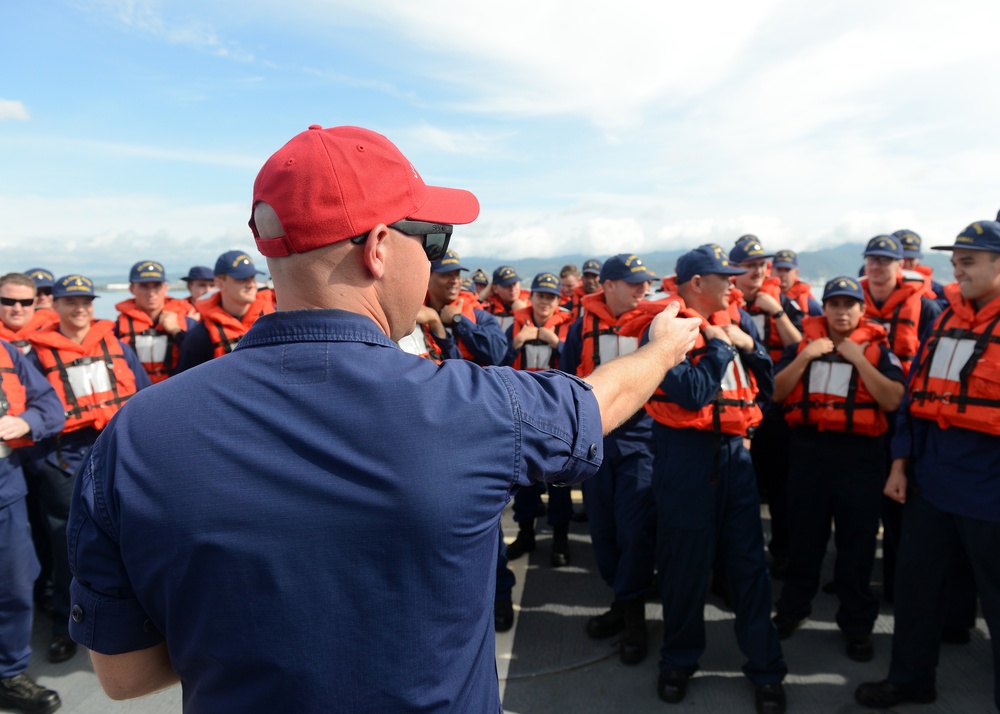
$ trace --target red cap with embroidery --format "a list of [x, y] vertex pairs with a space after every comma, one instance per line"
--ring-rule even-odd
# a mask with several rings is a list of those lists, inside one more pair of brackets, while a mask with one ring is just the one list
[[364, 234], [380, 223], [389, 224], [405, 219], [452, 225], [472, 223], [479, 214], [479, 202], [470, 191], [426, 185], [414, 167], [386, 137], [360, 127], [335, 127], [326, 129], [315, 124], [293, 138], [267, 160], [256, 178], [253, 194], [253, 207], [263, 201], [272, 207], [284, 230], [284, 236], [261, 239], [252, 214], [249, 225], [263, 256], [276, 257], [305, 252]]

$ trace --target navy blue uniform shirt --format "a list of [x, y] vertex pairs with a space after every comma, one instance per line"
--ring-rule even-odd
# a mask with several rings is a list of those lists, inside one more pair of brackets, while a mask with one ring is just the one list
[[514, 487], [538, 480], [572, 483], [593, 475], [603, 457], [600, 413], [588, 384], [555, 371], [531, 373], [449, 359], [440, 365], [403, 352], [369, 318], [339, 310], [279, 312], [261, 317], [230, 354], [176, 376], [132, 398], [102, 433], [78, 478], [69, 532], [73, 608], [70, 634], [85, 646], [108, 655], [148, 648], [166, 639], [172, 662], [183, 683], [185, 712], [498, 712], [500, 707], [495, 665], [493, 608], [498, 522]]

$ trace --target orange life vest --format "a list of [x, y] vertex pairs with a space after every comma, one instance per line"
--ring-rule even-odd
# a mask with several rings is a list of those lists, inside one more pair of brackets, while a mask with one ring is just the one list
[[[0, 416], [18, 416], [24, 412], [27, 406], [27, 398], [25, 388], [17, 374], [12, 359], [6, 349], [0, 347]], [[3, 442], [10, 448], [16, 448], [33, 445], [33, 440], [28, 436], [15, 439], [10, 439]]]
[[[879, 407], [853, 365], [834, 351], [812, 361], [785, 401], [786, 419], [789, 425], [814, 425], [820, 431], [832, 431], [852, 433], [875, 437], [887, 432], [888, 424], [885, 414]], [[847, 339], [859, 344], [870, 343], [863, 354], [873, 366], [878, 366], [881, 354], [880, 345], [888, 343], [885, 329], [875, 321], [863, 320]], [[827, 320], [823, 317], [804, 317], [802, 325], [803, 339], [797, 348], [800, 353], [810, 342], [829, 336]]]
[[63, 434], [87, 427], [101, 430], [120, 408], [136, 391], [135, 376], [128, 365], [120, 344], [113, 332], [115, 323], [109, 320], [94, 320], [82, 344], [76, 342], [63, 335], [56, 324], [33, 334], [29, 338], [41, 365], [43, 374], [54, 387], [66, 410], [66, 421]]
[[[577, 376], [585, 377], [592, 373], [598, 366], [620, 356], [632, 353], [637, 349], [644, 325], [648, 326], [654, 314], [665, 307], [666, 303], [641, 301], [638, 307], [615, 317], [607, 305], [604, 293], [600, 292], [583, 297], [581, 304], [582, 331], [581, 336], [582, 347], [580, 360], [577, 369]], [[629, 325], [630, 329], [622, 331], [625, 325]]]
[[958, 284], [952, 282], [943, 289], [950, 304], [936, 320], [921, 358], [921, 365], [911, 382], [910, 412], [915, 416], [935, 421], [943, 429], [954, 426], [1000, 436], [1000, 321], [1000, 299], [995, 299], [979, 310], [962, 298]]
[[[431, 360], [440, 363], [445, 359], [444, 352], [438, 344], [429, 326], [425, 325], [418, 325], [415, 331], [405, 338], [407, 342], [400, 341], [401, 347], [406, 351]], [[477, 296], [473, 293], [462, 291], [451, 305], [456, 305], [462, 301], [462, 316], [473, 324], [476, 324], [475, 309], [482, 309]], [[456, 336], [455, 341], [463, 358], [475, 362], [475, 357], [466, 345]], [[424, 305], [428, 305], [426, 297]]]
[[[177, 361], [179, 356], [179, 345], [172, 336], [165, 332], [159, 325], [155, 325], [149, 315], [137, 307], [134, 299], [128, 299], [116, 304], [119, 314], [117, 322], [117, 333], [120, 339], [133, 348], [153, 384], [166, 380]], [[190, 303], [167, 296], [163, 310], [177, 315], [179, 328], [183, 331], [187, 329], [186, 319], [190, 311]]]
[[809, 315], [809, 298], [812, 297], [812, 289], [809, 283], [802, 281], [796, 281], [784, 295], [793, 302], [798, 305], [803, 314]]
[[242, 318], [236, 318], [221, 306], [221, 293], [214, 293], [208, 297], [197, 301], [203, 324], [207, 329], [214, 348], [213, 359], [232, 352], [242, 337], [259, 317], [276, 311], [269, 296], [259, 293]]
[[[742, 307], [752, 318], [758, 333], [761, 343], [767, 348], [772, 359], [775, 363], [780, 359], [785, 347], [782, 342], [774, 318], [764, 311], [741, 299]], [[765, 279], [759, 291], [772, 297], [780, 303], [781, 299], [780, 283], [777, 278], [770, 277]]]
[[925, 293], [925, 287], [922, 282], [908, 281], [901, 275], [897, 275], [897, 285], [881, 308], [877, 308], [871, 295], [867, 276], [858, 280], [864, 289], [865, 299], [865, 318], [876, 321], [887, 329], [889, 348], [901, 361], [906, 376], [919, 348], [919, 323], [921, 311], [921, 298]]
[[582, 285], [577, 285], [572, 291], [569, 297], [561, 303], [561, 307], [569, 312], [573, 322], [579, 317], [581, 306], [581, 301], [587, 294], [584, 290]]
[[[558, 368], [559, 351], [540, 339], [525, 341], [512, 364], [512, 368], [530, 371], [538, 371]], [[560, 340], [564, 341], [569, 328], [573, 321], [571, 313], [567, 311], [557, 311], [540, 327], [549, 329], [556, 333]], [[514, 319], [511, 336], [515, 338], [523, 327], [534, 325], [533, 307], [526, 307], [514, 312]]]
[[[669, 396], [659, 386], [645, 406], [647, 412], [659, 423], [676, 428], [693, 428], [723, 434], [746, 436], [762, 421], [762, 411], [755, 401], [759, 391], [753, 372], [745, 370], [738, 356], [728, 364], [717, 394], [710, 403], [696, 411], [687, 410], [670, 400]], [[707, 352], [707, 341], [704, 334], [704, 328], [710, 325], [740, 324], [733, 320], [730, 309], [717, 311], [707, 320], [699, 313], [687, 307], [679, 296], [670, 299], [680, 304], [679, 316], [699, 318], [702, 324], [694, 346], [689, 353], [692, 364], [696, 365]]]
[[23, 354], [27, 354], [31, 348], [28, 336], [48, 326], [59, 322], [58, 315], [52, 310], [37, 310], [30, 321], [16, 331], [0, 322], [0, 338], [9, 342], [17, 347]]
[[[514, 316], [514, 312], [512, 308], [505, 306], [501, 299], [495, 295], [491, 295], [486, 301], [482, 303], [481, 308], [494, 316], [499, 323], [502, 331], [505, 332], [513, 324]], [[530, 300], [528, 304], [530, 307]]]

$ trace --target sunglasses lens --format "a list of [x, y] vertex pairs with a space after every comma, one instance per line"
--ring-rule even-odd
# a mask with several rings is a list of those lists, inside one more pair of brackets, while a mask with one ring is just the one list
[[426, 255], [431, 262], [439, 260], [444, 256], [450, 241], [450, 235], [446, 233], [431, 233], [424, 236], [424, 247]]

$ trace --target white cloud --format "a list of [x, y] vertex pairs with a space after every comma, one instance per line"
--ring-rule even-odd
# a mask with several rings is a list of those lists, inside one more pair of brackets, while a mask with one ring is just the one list
[[7, 120], [15, 120], [26, 121], [30, 119], [28, 111], [23, 102], [16, 100], [11, 100], [0, 98], [0, 121]]

